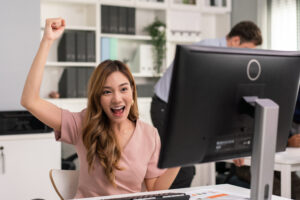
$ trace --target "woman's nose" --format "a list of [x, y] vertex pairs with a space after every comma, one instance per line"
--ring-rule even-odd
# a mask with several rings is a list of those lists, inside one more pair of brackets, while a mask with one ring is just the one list
[[117, 92], [115, 94], [114, 92], [113, 98], [113, 102], [117, 102], [121, 101], [121, 94]]

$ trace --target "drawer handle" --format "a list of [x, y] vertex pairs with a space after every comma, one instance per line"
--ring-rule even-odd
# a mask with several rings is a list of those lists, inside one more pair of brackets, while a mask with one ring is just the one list
[[3, 175], [5, 172], [5, 162], [4, 147], [2, 146], [0, 146], [0, 157], [2, 165], [1, 168], [3, 169], [1, 170]]

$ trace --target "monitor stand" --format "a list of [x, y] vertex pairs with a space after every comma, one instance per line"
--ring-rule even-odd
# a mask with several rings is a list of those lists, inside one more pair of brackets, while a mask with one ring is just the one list
[[273, 186], [274, 162], [276, 147], [277, 130], [278, 124], [278, 119], [279, 107], [276, 103], [269, 99], [260, 99], [256, 97], [243, 97], [246, 102], [255, 107], [255, 116], [254, 135], [252, 145], [251, 172], [251, 194], [250, 199], [261, 200], [271, 200], [272, 196]]

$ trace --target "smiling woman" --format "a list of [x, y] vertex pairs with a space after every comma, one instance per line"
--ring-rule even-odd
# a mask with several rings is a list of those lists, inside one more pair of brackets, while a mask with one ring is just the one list
[[88, 104], [87, 108], [78, 113], [73, 113], [58, 107], [46, 101], [39, 96], [39, 92], [46, 61], [50, 49], [54, 41], [61, 36], [67, 23], [63, 19], [59, 18], [46, 20], [44, 35], [41, 41], [39, 49], [27, 77], [22, 96], [21, 104], [40, 120], [49, 126], [55, 129], [55, 136], [57, 140], [75, 145], [80, 164], [79, 182], [75, 198], [99, 196], [127, 193], [140, 192], [143, 190], [142, 185], [146, 185], [146, 189], [150, 191], [168, 189], [172, 183], [180, 168], [175, 168], [163, 170], [157, 168], [158, 158], [160, 150], [160, 139], [157, 130], [152, 126], [143, 122], [138, 119], [138, 113], [136, 87], [133, 77], [128, 68], [125, 64], [119, 61], [108, 60], [101, 63], [94, 71], [89, 82], [88, 93]]

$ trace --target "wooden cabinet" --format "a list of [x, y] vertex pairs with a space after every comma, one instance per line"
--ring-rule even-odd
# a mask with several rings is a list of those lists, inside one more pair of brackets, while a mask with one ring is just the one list
[[0, 195], [1, 199], [11, 200], [20, 199], [32, 199], [36, 198], [47, 199], [57, 199], [58, 197], [51, 184], [49, 176], [49, 170], [53, 168], [60, 169], [61, 165], [61, 143], [55, 141], [53, 133], [31, 134], [22, 135], [0, 136], [0, 162]]

